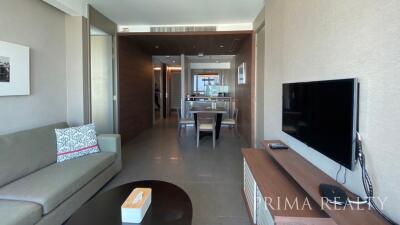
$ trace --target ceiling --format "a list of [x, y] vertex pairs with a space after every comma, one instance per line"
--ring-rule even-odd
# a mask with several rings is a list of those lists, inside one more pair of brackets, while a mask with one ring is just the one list
[[252, 31], [233, 31], [231, 32], [209, 32], [187, 33], [138, 33], [132, 34], [126, 33], [121, 33], [119, 37], [128, 39], [134, 43], [144, 51], [152, 55], [178, 55], [182, 54], [189, 55], [197, 55], [202, 52], [205, 55], [232, 55], [236, 54], [243, 42], [243, 41], [252, 36]]
[[252, 23], [264, 5], [264, 0], [117, 0], [89, 0], [90, 4], [119, 25], [168, 25], [191, 24], [221, 24], [244, 23]]

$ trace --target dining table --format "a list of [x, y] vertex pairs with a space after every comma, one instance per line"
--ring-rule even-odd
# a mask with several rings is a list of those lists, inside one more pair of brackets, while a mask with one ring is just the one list
[[[224, 114], [228, 113], [228, 112], [224, 107], [220, 107], [202, 106], [194, 106], [189, 109], [189, 113], [193, 114], [194, 119], [195, 123], [195, 129], [197, 129], [197, 114], [200, 113], [215, 114], [216, 116], [216, 125], [215, 129], [216, 133], [216, 139], [219, 139], [219, 135], [221, 126], [222, 118]], [[204, 136], [202, 133], [201, 137]]]

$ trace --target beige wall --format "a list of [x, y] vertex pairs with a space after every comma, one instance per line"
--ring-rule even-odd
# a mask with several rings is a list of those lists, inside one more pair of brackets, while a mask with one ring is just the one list
[[[398, 161], [400, 157], [399, 143], [400, 131], [400, 103], [397, 99], [400, 95], [400, 62], [400, 0], [338, 0], [334, 1], [320, 0], [305, 0], [301, 1], [287, 0], [269, 0], [266, 6], [266, 36], [265, 119], [265, 139], [280, 139], [287, 143], [297, 151], [332, 177], [336, 175], [339, 165], [296, 140], [281, 132], [281, 82], [288, 82], [357, 77], [360, 82], [360, 132], [363, 137], [368, 169], [372, 178], [376, 195], [382, 197], [388, 197], [384, 210], [392, 218], [400, 223], [400, 207], [398, 203], [400, 199], [400, 165]], [[353, 173], [348, 171], [346, 187], [359, 194], [363, 194], [359, 164]]]
[[45, 125], [66, 120], [71, 125], [80, 125], [89, 121], [88, 68], [88, 44], [87, 19], [80, 16], [69, 16], [40, 0], [6, 0], [1, 2], [0, 15], [0, 40], [24, 45], [31, 48], [30, 53], [31, 59], [30, 64], [31, 86], [32, 94], [28, 96], [8, 97], [0, 97], [0, 133], [7, 133]]
[[0, 97], [0, 133], [7, 133], [19, 130], [26, 129], [56, 122], [65, 121], [66, 117], [66, 76], [65, 69], [66, 65], [65, 54], [65, 27], [64, 14], [45, 3], [39, 0], [1, 0], [0, 15], [0, 40], [19, 44], [30, 47], [30, 56], [31, 96]]
[[77, 126], [89, 122], [89, 111], [90, 113], [89, 99], [88, 52], [88, 42], [87, 19], [80, 16], [71, 16], [65, 15], [66, 43], [65, 41], [66, 49], [66, 68], [65, 68], [67, 80], [67, 116], [66, 121], [72, 126]]

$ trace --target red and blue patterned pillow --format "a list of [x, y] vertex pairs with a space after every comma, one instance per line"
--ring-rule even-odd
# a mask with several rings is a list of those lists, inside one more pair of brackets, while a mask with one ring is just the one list
[[96, 133], [94, 124], [88, 124], [81, 126], [77, 127], [73, 127], [62, 129], [55, 129], [56, 136], [57, 142], [57, 162], [61, 162], [72, 159], [80, 157], [86, 155], [99, 152], [100, 151], [98, 147]]

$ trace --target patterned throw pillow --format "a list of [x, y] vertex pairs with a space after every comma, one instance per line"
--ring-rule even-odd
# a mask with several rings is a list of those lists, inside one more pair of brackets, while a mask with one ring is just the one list
[[98, 152], [100, 151], [97, 144], [97, 140], [95, 128], [95, 124], [90, 124], [77, 127], [73, 127], [62, 129], [55, 129], [56, 136], [57, 140], [57, 162], [62, 162], [71, 159]]

